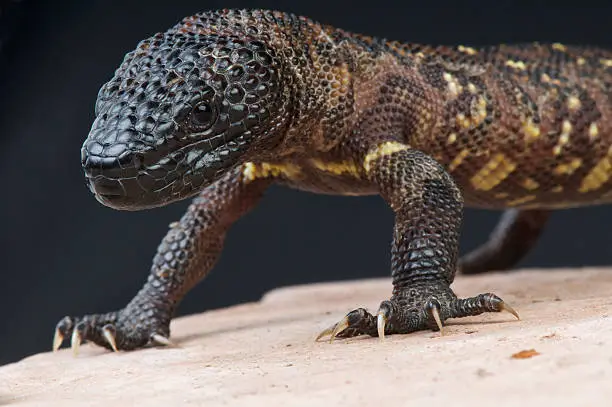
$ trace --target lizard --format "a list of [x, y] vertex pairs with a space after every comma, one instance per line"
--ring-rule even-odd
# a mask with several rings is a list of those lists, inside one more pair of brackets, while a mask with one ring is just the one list
[[[314, 193], [352, 196], [379, 195], [395, 214], [391, 247], [391, 295], [374, 314], [363, 308], [353, 309], [318, 336], [332, 339], [367, 335], [381, 338], [423, 330], [441, 331], [448, 319], [505, 311], [520, 317], [512, 307], [493, 292], [460, 299], [450, 287], [458, 271], [467, 274], [510, 269], [532, 248], [553, 210], [612, 203], [612, 52], [593, 46], [538, 42], [479, 46], [406, 43], [353, 33], [286, 12], [252, 9], [227, 9], [202, 12], [182, 19], [172, 27], [139, 42], [100, 89], [95, 103], [95, 119], [81, 149], [81, 164], [89, 188], [101, 205], [127, 211], [151, 209], [191, 198], [190, 205], [180, 220], [171, 224], [154, 257], [147, 281], [123, 310], [77, 317], [66, 316], [57, 323], [52, 348], [56, 351], [68, 337], [75, 352], [85, 340], [115, 351], [170, 344], [170, 322], [183, 297], [214, 268], [230, 226], [256, 206], [269, 186], [275, 184]], [[466, 206], [504, 212], [489, 240], [470, 253], [459, 256], [458, 242]]]

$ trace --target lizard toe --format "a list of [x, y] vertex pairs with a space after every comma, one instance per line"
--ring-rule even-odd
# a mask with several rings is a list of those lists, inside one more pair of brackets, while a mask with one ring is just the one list
[[345, 315], [339, 322], [324, 330], [317, 336], [316, 341], [326, 336], [330, 336], [330, 342], [337, 338], [348, 338], [363, 335], [368, 335], [375, 336], [377, 329], [377, 319], [364, 308], [358, 308]]
[[396, 334], [404, 334], [428, 329], [444, 333], [444, 323], [447, 319], [478, 315], [483, 313], [494, 312], [507, 312], [519, 318], [518, 313], [498, 296], [491, 293], [480, 294], [474, 297], [464, 298], [458, 298], [447, 284], [437, 284], [429, 283], [420, 287], [413, 287], [396, 291], [390, 300], [385, 300], [381, 304], [375, 317], [363, 308], [359, 308], [350, 312], [337, 323], [324, 330], [317, 336], [317, 340], [329, 336], [330, 342], [337, 338], [347, 338], [362, 335], [377, 336], [383, 339], [385, 335]]
[[116, 352], [136, 349], [151, 345], [175, 346], [169, 339], [169, 322], [154, 317], [144, 318], [137, 317], [124, 310], [107, 314], [93, 315], [88, 315], [80, 318], [67, 316], [57, 323], [53, 340], [53, 352], [58, 350], [66, 338], [70, 337], [70, 345], [75, 355], [77, 355], [81, 344], [88, 341], [100, 346]]

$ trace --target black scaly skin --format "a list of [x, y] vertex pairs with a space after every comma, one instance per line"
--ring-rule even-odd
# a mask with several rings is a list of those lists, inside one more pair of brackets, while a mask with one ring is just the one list
[[178, 303], [191, 288], [202, 279], [215, 264], [223, 246], [225, 235], [230, 225], [257, 203], [270, 181], [263, 179], [250, 183], [238, 182], [242, 178], [237, 168], [228, 172], [215, 183], [203, 191], [193, 202], [180, 220], [170, 225], [169, 230], [159, 246], [147, 282], [135, 297], [123, 310], [100, 315], [92, 315], [77, 319], [66, 317], [57, 325], [62, 335], [70, 335], [75, 326], [82, 339], [87, 339], [106, 347], [111, 347], [101, 334], [101, 328], [108, 327], [115, 331], [117, 348], [126, 350], [141, 347], [148, 344], [153, 333], [169, 338], [169, 324]]
[[[143, 41], [127, 55], [112, 79], [101, 88], [96, 105], [96, 119], [82, 149], [82, 164], [92, 192], [105, 206], [125, 210], [152, 208], [195, 197], [185, 216], [170, 229], [161, 243], [144, 287], [123, 310], [106, 314], [62, 318], [57, 327], [55, 347], [70, 334], [74, 346], [86, 339], [108, 348], [133, 349], [170, 337], [169, 323], [180, 300], [212, 269], [231, 224], [254, 206], [269, 184], [278, 183], [317, 193], [352, 195], [380, 194], [396, 213], [392, 251], [392, 298], [382, 302], [377, 314], [385, 318], [384, 333], [389, 334], [439, 328], [434, 317], [439, 314], [441, 320], [509, 309], [500, 298], [490, 292], [459, 300], [450, 287], [458, 268], [467, 274], [512, 267], [534, 244], [552, 209], [612, 202], [612, 104], [612, 53], [601, 49], [550, 44], [530, 44], [476, 49], [464, 46], [438, 47], [392, 42], [350, 33], [290, 14], [257, 10], [222, 10], [190, 16], [168, 30]], [[464, 206], [508, 210], [487, 244], [458, 260], [458, 240]], [[363, 309], [357, 309], [335, 326], [332, 336], [378, 335], [380, 319]]]

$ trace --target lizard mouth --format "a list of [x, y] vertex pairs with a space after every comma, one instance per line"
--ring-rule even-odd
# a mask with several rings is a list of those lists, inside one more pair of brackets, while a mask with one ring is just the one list
[[89, 189], [100, 203], [114, 209], [135, 211], [163, 206], [170, 203], [198, 193], [200, 190], [187, 190], [180, 177], [166, 184], [163, 188], [155, 190], [146, 189], [138, 177], [122, 178], [113, 179], [102, 176], [87, 177], [87, 184]]
[[212, 145], [210, 140], [202, 140], [183, 146], [163, 155], [152, 151], [145, 153], [135, 153], [115, 158], [88, 155], [82, 163], [88, 187], [100, 203], [111, 208], [125, 210], [138, 210], [159, 207], [196, 195], [204, 188], [215, 180], [226, 169], [235, 163], [236, 155], [242, 147], [231, 143]]
[[143, 203], [142, 196], [144, 192], [139, 186], [134, 177], [128, 178], [108, 178], [102, 175], [95, 176], [86, 176], [86, 184], [91, 193], [93, 193], [97, 201], [106, 206], [116, 209], [123, 209], [127, 210], [134, 209], [140, 209]]

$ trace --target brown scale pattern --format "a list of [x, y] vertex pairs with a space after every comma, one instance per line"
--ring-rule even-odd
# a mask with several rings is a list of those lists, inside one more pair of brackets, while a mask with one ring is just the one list
[[[544, 226], [551, 208], [612, 202], [612, 52], [596, 48], [549, 44], [500, 45], [478, 49], [467, 46], [434, 46], [383, 40], [334, 28], [295, 15], [265, 10], [219, 10], [188, 17], [172, 28], [142, 41], [124, 60], [111, 80], [102, 87], [96, 105], [96, 120], [82, 150], [83, 166], [92, 191], [105, 206], [133, 210], [154, 207], [198, 195], [183, 218], [173, 225], [157, 250], [147, 283], [123, 310], [106, 314], [64, 318], [57, 326], [55, 348], [69, 334], [75, 347], [84, 339], [111, 348], [134, 349], [152, 342], [167, 342], [170, 320], [178, 303], [212, 268], [223, 247], [224, 234], [238, 218], [254, 205], [269, 184], [276, 183], [319, 193], [354, 195], [380, 194], [395, 212], [391, 272], [394, 287], [390, 299], [382, 302], [376, 315], [361, 308], [350, 312], [340, 322], [324, 332], [334, 337], [404, 333], [422, 329], [441, 329], [446, 318], [513, 310], [492, 292], [460, 300], [450, 288], [458, 268], [467, 274], [511, 267], [531, 248]], [[475, 251], [459, 259], [458, 240], [464, 205], [507, 210], [488, 242]]]

